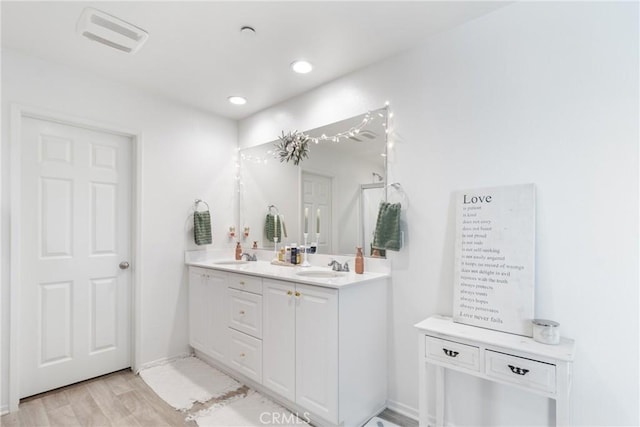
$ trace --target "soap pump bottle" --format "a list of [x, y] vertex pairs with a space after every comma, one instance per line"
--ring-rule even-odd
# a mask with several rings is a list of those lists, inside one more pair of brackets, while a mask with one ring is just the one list
[[235, 250], [235, 259], [237, 260], [241, 260], [242, 256], [241, 257], [242, 253], [241, 243], [239, 242], [238, 241]]
[[355, 266], [355, 273], [358, 274], [363, 274], [364, 270], [364, 259], [362, 249], [362, 247], [356, 247]]

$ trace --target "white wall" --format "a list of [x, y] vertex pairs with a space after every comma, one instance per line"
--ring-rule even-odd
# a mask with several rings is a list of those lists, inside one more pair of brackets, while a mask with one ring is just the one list
[[2, 364], [0, 375], [2, 379], [1, 406], [7, 406], [9, 286], [9, 173], [9, 105], [14, 103], [51, 110], [58, 113], [109, 123], [141, 133], [143, 142], [142, 172], [143, 222], [141, 249], [142, 283], [142, 346], [139, 360], [144, 363], [188, 352], [186, 271], [183, 262], [185, 249], [195, 249], [189, 217], [195, 197], [207, 200], [212, 210], [214, 247], [230, 247], [223, 230], [235, 221], [234, 163], [232, 159], [236, 152], [237, 140], [237, 122], [168, 102], [164, 100], [82, 72], [31, 58], [3, 49], [2, 54], [2, 246]]
[[[575, 425], [640, 425], [638, 383], [639, 338], [638, 251], [638, 4], [634, 2], [520, 2], [435, 37], [415, 49], [335, 81], [305, 95], [256, 114], [240, 123], [240, 145], [246, 147], [270, 140], [284, 129], [309, 129], [377, 108], [389, 99], [395, 117], [389, 182], [401, 182], [409, 200], [407, 246], [392, 258], [394, 268], [391, 301], [390, 401], [398, 408], [410, 412], [417, 408], [417, 338], [411, 325], [434, 313], [451, 314], [454, 224], [452, 192], [459, 189], [534, 182], [537, 188], [536, 316], [560, 321], [563, 335], [577, 340], [572, 412]], [[543, 425], [553, 421], [553, 405], [543, 398], [456, 374], [448, 378], [446, 421], [454, 425]]]

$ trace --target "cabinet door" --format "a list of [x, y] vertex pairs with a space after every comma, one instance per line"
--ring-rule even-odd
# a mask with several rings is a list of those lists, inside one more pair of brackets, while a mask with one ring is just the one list
[[206, 283], [206, 270], [190, 267], [189, 270], [189, 342], [192, 347], [201, 351], [205, 351], [209, 343], [207, 332], [210, 322], [207, 311], [205, 309], [205, 303], [207, 290]]
[[263, 385], [282, 396], [292, 401], [295, 401], [295, 300], [294, 296], [295, 288], [293, 284], [268, 280], [264, 280], [263, 285]]
[[227, 325], [226, 274], [210, 270], [192, 267], [189, 270], [189, 342], [192, 347], [210, 356], [222, 361], [226, 360], [228, 337]]
[[297, 284], [295, 293], [296, 305], [296, 326], [295, 330], [296, 342], [296, 403], [337, 424], [338, 406], [338, 290]]
[[226, 363], [228, 362], [228, 353], [227, 349], [229, 341], [228, 314], [227, 275], [223, 272], [212, 270], [207, 270], [206, 280], [207, 292], [205, 303], [205, 310], [210, 320], [209, 327], [207, 332], [209, 339], [206, 349], [207, 355]]

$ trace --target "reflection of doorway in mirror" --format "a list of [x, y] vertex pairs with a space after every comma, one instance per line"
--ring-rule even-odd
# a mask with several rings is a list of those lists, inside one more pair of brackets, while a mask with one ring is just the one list
[[326, 254], [333, 252], [332, 247], [332, 179], [329, 177], [304, 171], [302, 173], [302, 198], [301, 221], [302, 227], [300, 240], [302, 245], [305, 221], [304, 218], [305, 209], [308, 209], [308, 243], [315, 242], [318, 223], [318, 214], [319, 212], [320, 236], [320, 240], [318, 244], [317, 252]]

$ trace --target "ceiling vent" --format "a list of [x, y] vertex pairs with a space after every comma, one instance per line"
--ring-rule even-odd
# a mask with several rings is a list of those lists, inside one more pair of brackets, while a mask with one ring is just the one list
[[78, 21], [76, 29], [77, 33], [91, 40], [95, 41], [124, 52], [133, 54], [137, 52], [146, 41], [148, 37], [148, 33], [140, 28], [113, 16], [93, 8], [85, 8]]
[[376, 139], [377, 135], [373, 132], [368, 130], [363, 130], [358, 133], [358, 134], [349, 136], [349, 139], [353, 140], [357, 142], [361, 142], [364, 140], [359, 137], [364, 137], [371, 140]]

